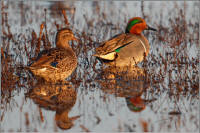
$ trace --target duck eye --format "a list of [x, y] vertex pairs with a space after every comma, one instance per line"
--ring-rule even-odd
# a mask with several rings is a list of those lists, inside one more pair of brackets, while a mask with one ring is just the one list
[[68, 37], [69, 35], [70, 34], [66, 34], [62, 36], [63, 39]]
[[126, 30], [126, 32], [130, 31], [131, 28], [135, 25], [139, 23], [143, 23], [143, 21], [138, 19], [133, 19], [135, 20], [131, 20], [128, 24]]

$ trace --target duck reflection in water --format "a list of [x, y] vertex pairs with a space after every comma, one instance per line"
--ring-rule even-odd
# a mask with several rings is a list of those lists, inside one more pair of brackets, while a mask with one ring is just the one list
[[43, 84], [37, 84], [28, 94], [27, 96], [31, 98], [35, 103], [39, 105], [39, 106], [48, 110], [56, 111], [55, 117], [55, 121], [58, 127], [62, 129], [70, 129], [73, 125], [73, 121], [80, 117], [78, 116], [69, 118], [68, 115], [69, 112], [75, 104], [77, 95], [75, 89], [70, 85], [69, 84], [65, 85], [61, 85]]
[[140, 112], [144, 110], [146, 105], [145, 100], [141, 98], [142, 95], [145, 89], [149, 86], [148, 83], [147, 81], [146, 83], [147, 75], [145, 75], [144, 69], [140, 68], [135, 66], [136, 67], [126, 68], [117, 68], [109, 67], [105, 68], [101, 74], [99, 75], [101, 80], [98, 80], [102, 88], [101, 89], [105, 92], [110, 94], [114, 94], [117, 97], [124, 97], [126, 100], [127, 107], [132, 111], [135, 112]]
[[140, 97], [142, 96], [137, 96], [139, 97], [132, 97], [128, 98], [127, 96], [126, 101], [126, 102], [129, 109], [134, 112], [140, 112], [144, 110], [146, 106], [145, 103], [145, 101]]

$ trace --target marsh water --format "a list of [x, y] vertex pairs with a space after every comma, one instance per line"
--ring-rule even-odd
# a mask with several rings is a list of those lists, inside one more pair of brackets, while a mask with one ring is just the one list
[[[199, 132], [199, 60], [198, 56], [199, 42], [199, 1], [179, 2], [171, 2], [167, 1], [163, 2], [155, 1], [148, 2], [122, 1], [77, 1], [61, 2], [39, 1], [1, 1], [1, 101], [0, 128], [1, 132], [38, 131], [78, 132], [83, 131], [106, 132], [116, 132], [120, 131], [139, 132], [147, 131], [152, 132]], [[133, 69], [119, 70], [107, 66], [93, 56], [95, 52], [95, 48], [99, 46], [101, 42], [105, 41], [117, 34], [124, 32], [127, 23], [129, 19], [136, 16], [139, 16], [145, 19], [147, 24], [157, 29], [157, 32], [143, 31], [144, 36], [148, 39], [151, 47], [150, 54], [146, 57], [144, 61], [136, 65]], [[78, 58], [78, 66], [71, 76], [67, 78], [65, 84], [53, 84], [41, 82], [32, 75], [25, 67], [31, 63], [41, 50], [55, 47], [55, 38], [57, 30], [67, 26], [69, 26], [80, 41], [70, 43]]]

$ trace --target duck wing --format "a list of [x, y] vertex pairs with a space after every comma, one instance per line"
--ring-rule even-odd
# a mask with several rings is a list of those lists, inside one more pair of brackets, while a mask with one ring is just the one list
[[96, 49], [96, 53], [97, 54], [93, 55], [103, 59], [110, 60], [114, 60], [116, 57], [118, 51], [119, 53], [119, 49], [129, 44], [134, 42], [135, 38], [134, 40], [133, 35], [124, 33], [122, 34], [120, 34], [115, 36], [109, 40], [104, 42], [97, 48]]
[[36, 60], [37, 61], [30, 65], [32, 66], [29, 67], [33, 68], [37, 68], [39, 69], [47, 67], [52, 67], [57, 68], [61, 65], [58, 64], [64, 59], [69, 56], [70, 58], [71, 54], [71, 53], [63, 49], [57, 48], [51, 48], [53, 49], [43, 51], [39, 54]]

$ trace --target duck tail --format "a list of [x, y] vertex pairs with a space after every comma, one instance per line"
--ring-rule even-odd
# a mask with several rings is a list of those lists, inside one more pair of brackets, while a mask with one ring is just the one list
[[27, 78], [25, 79], [32, 77], [33, 77], [33, 72], [32, 74], [31, 70], [29, 66], [27, 66], [20, 65], [15, 68], [17, 69], [16, 76], [19, 78]]
[[30, 67], [21, 65], [16, 67], [18, 68], [16, 69], [25, 70], [30, 70]]
[[98, 54], [94, 54], [91, 56], [99, 57], [99, 55]]

